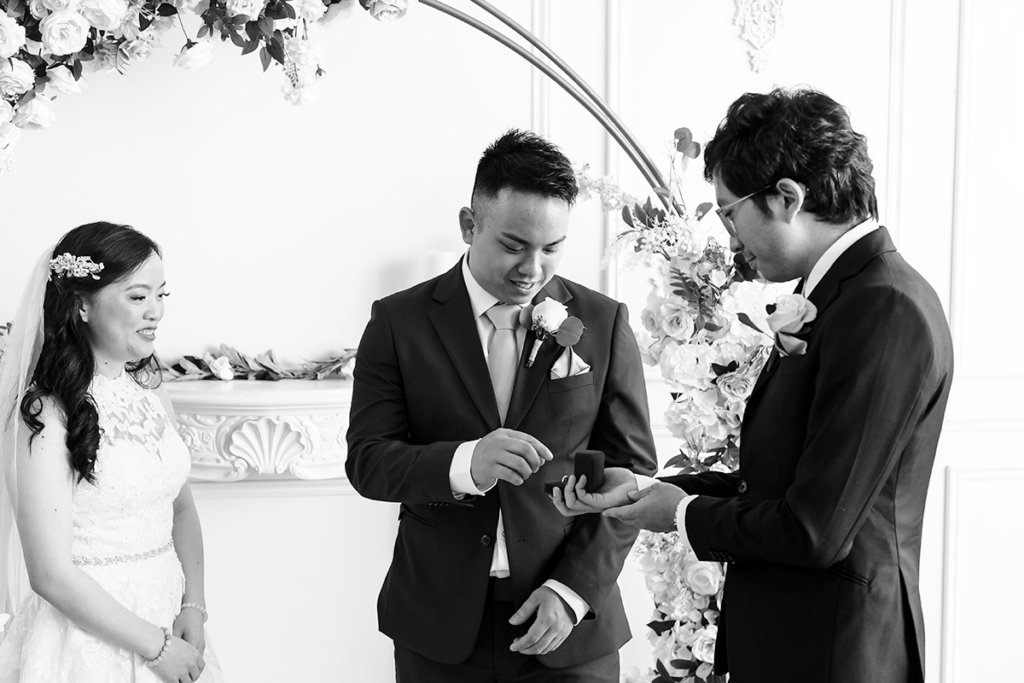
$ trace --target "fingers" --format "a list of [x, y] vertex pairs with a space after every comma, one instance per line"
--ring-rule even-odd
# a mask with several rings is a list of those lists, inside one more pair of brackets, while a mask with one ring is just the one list
[[540, 602], [534, 592], [527, 600], [519, 610], [509, 619], [509, 623], [513, 625], [520, 625], [530, 618], [538, 609]]
[[547, 462], [553, 460], [553, 455], [549, 448], [537, 439], [531, 435], [526, 433], [513, 430], [505, 430], [512, 436], [529, 444], [538, 457]]
[[557, 648], [568, 634], [562, 634], [559, 629], [541, 625], [538, 619], [525, 635], [514, 640], [510, 650], [516, 652], [527, 655], [538, 655], [545, 654]]

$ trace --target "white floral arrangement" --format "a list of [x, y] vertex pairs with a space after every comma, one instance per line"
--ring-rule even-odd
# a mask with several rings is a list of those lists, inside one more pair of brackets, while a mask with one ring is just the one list
[[[643, 205], [626, 193], [610, 178], [592, 179], [585, 166], [576, 172], [582, 198], [597, 195], [605, 211], [620, 211], [627, 228], [610, 246], [605, 263], [618, 259], [626, 268], [642, 264], [653, 270], [650, 294], [640, 316], [641, 328], [634, 331], [645, 363], [659, 368], [673, 398], [664, 416], [671, 433], [680, 440], [680, 452], [664, 464], [681, 474], [710, 471], [731, 472], [738, 467], [740, 428], [746, 403], [773, 344], [765, 308], [775, 302], [776, 288], [765, 284], [741, 258], [732, 259], [725, 245], [729, 237], [718, 220], [702, 221], [712, 204], [703, 202], [692, 215], [687, 211], [682, 195], [682, 180], [689, 160], [699, 157], [700, 147], [686, 127], [675, 130], [667, 188], [656, 188], [662, 207], [648, 199]], [[698, 561], [690, 548], [680, 545], [676, 534], [642, 533], [634, 546], [656, 607], [648, 636], [655, 648], [655, 666], [646, 672], [630, 671], [626, 679], [632, 682], [711, 681], [718, 612], [724, 581], [724, 567], [718, 563]]]
[[[162, 34], [177, 24], [185, 34], [185, 43], [172, 62], [183, 69], [197, 69], [212, 61], [212, 40], [231, 41], [243, 55], [258, 51], [265, 72], [275, 61], [285, 73], [284, 98], [296, 105], [313, 100], [317, 83], [323, 72], [319, 65], [321, 51], [310, 35], [310, 28], [350, 14], [357, 0], [0, 0], [0, 173], [10, 168], [13, 150], [23, 130], [47, 129], [57, 118], [52, 102], [59, 95], [78, 94], [95, 73], [114, 71], [124, 74], [132, 63], [147, 58], [160, 43]], [[358, 0], [372, 17], [382, 21], [398, 19], [406, 13], [409, 0]], [[200, 22], [195, 40], [189, 36], [181, 17], [196, 16]]]
[[0, 325], [0, 360], [2, 360], [6, 346], [8, 342], [8, 338], [10, 334], [12, 323], [8, 321], [6, 324]]

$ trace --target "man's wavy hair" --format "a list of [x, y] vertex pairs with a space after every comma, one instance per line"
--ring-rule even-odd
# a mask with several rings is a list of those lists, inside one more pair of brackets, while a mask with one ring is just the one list
[[[77, 482], [84, 480], [95, 484], [94, 471], [101, 433], [96, 406], [89, 391], [97, 366], [85, 324], [79, 314], [81, 303], [106, 287], [130, 277], [153, 255], [161, 256], [160, 246], [130, 226], [101, 222], [81, 225], [67, 233], [57, 244], [53, 256], [69, 253], [77, 257], [90, 256], [93, 262], [104, 266], [97, 281], [90, 276], [78, 277], [52, 275], [46, 286], [43, 305], [43, 344], [31, 384], [20, 405], [20, 412], [34, 439], [44, 428], [41, 417], [44, 399], [50, 399], [65, 422], [69, 463]], [[126, 365], [126, 370], [139, 385], [154, 387], [159, 383], [159, 365], [155, 354]]]
[[560, 198], [572, 207], [577, 197], [578, 188], [574, 172], [568, 159], [556, 146], [532, 132], [510, 129], [486, 149], [478, 163], [472, 195], [474, 203], [481, 198], [494, 199], [503, 188], [522, 193], [532, 193], [548, 198]]
[[[845, 224], [878, 217], [873, 166], [868, 154], [866, 137], [853, 131], [846, 109], [823, 93], [809, 89], [776, 89], [767, 94], [746, 93], [732, 104], [713, 138], [706, 146], [704, 176], [709, 183], [717, 176], [732, 193], [739, 197], [755, 192], [784, 178], [789, 178], [806, 186], [805, 210], [823, 221], [834, 224]], [[764, 215], [769, 214], [764, 192], [751, 198]]]

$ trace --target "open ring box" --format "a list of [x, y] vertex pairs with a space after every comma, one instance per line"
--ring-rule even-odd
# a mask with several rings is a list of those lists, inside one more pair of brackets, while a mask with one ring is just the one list
[[[582, 475], [586, 475], [587, 480], [585, 490], [589, 493], [600, 490], [604, 483], [605, 455], [602, 451], [592, 450], [581, 450], [574, 455], [574, 473], [578, 481]], [[569, 476], [565, 476], [560, 481], [552, 482], [545, 482], [544, 488], [549, 497], [555, 488], [563, 488]]]

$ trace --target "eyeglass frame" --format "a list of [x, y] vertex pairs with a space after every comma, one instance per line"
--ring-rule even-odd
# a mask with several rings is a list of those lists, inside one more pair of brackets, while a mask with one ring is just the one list
[[735, 225], [731, 218], [725, 215], [725, 212], [737, 206], [741, 203], [764, 191], [775, 187], [776, 183], [773, 183], [766, 186], [715, 210], [719, 218], [729, 234], [734, 236], [736, 234]]

